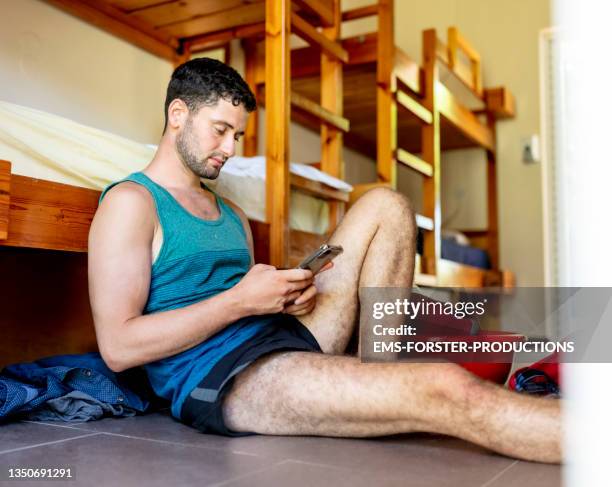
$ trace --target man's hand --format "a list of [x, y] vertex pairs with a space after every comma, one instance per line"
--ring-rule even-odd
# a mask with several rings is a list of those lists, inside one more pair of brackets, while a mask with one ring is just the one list
[[[306, 288], [292, 304], [290, 301], [283, 311], [284, 313], [291, 314], [295, 316], [301, 316], [310, 313], [316, 306], [317, 287], [312, 283], [308, 288]], [[333, 268], [333, 263], [330, 262], [321, 268], [317, 274]]]
[[310, 270], [298, 269], [277, 270], [275, 267], [263, 264], [255, 264], [239, 283], [233, 288], [239, 298], [241, 304], [245, 307], [247, 315], [259, 315], [283, 312], [288, 304], [292, 303], [301, 296], [312, 286], [314, 276]]

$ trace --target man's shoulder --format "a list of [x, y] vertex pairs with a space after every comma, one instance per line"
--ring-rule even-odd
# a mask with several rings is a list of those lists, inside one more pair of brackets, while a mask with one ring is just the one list
[[156, 220], [156, 213], [155, 204], [151, 195], [147, 189], [141, 185], [137, 183], [129, 181], [123, 181], [109, 189], [100, 203], [94, 219], [94, 226], [98, 226], [102, 228], [107, 228], [111, 226], [124, 228], [126, 226], [139, 231], [143, 231], [147, 234], [153, 231]]
[[130, 181], [124, 181], [115, 185], [107, 191], [100, 205], [101, 208], [121, 208], [128, 211], [132, 208], [138, 210], [148, 209], [152, 208], [154, 204], [153, 199], [149, 191], [143, 185]]

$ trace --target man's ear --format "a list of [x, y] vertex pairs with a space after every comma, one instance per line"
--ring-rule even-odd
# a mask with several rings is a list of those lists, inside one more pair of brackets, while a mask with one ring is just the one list
[[179, 129], [183, 127], [188, 117], [189, 113], [189, 109], [183, 100], [177, 98], [177, 99], [172, 100], [168, 107], [168, 126], [174, 129]]

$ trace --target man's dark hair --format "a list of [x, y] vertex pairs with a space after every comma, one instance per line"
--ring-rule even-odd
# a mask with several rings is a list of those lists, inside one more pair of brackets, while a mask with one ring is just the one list
[[236, 70], [217, 60], [209, 58], [197, 58], [184, 63], [174, 70], [168, 86], [165, 104], [165, 119], [164, 132], [167, 125], [168, 117], [168, 108], [173, 99], [181, 99], [193, 114], [202, 106], [211, 106], [215, 104], [222, 98], [236, 106], [242, 104], [249, 113], [256, 109], [256, 102], [255, 97], [248, 85]]

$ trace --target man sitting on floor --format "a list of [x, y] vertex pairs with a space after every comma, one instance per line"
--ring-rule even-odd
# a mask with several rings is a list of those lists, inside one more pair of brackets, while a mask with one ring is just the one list
[[244, 132], [248, 114], [256, 108], [253, 93], [235, 70], [212, 59], [194, 59], [175, 69], [169, 84], [165, 106], [166, 126], [155, 157], [144, 170], [108, 187], [103, 196], [90, 231], [89, 252], [90, 293], [98, 342], [102, 356], [114, 372], [143, 365], [157, 394], [171, 401], [172, 416], [200, 430], [234, 436], [252, 433], [268, 434], [367, 437], [421, 431], [453, 435], [517, 458], [549, 462], [560, 462], [560, 402], [523, 396], [478, 379], [455, 364], [400, 363], [366, 364], [343, 354], [359, 318], [359, 287], [411, 287], [413, 282], [416, 228], [409, 200], [390, 189], [368, 191], [348, 212], [329, 241], [346, 249], [331, 269], [316, 275], [301, 269], [279, 270], [269, 265], [253, 264], [253, 243], [247, 218], [240, 208], [216, 195], [201, 183], [201, 178], [215, 179]]

